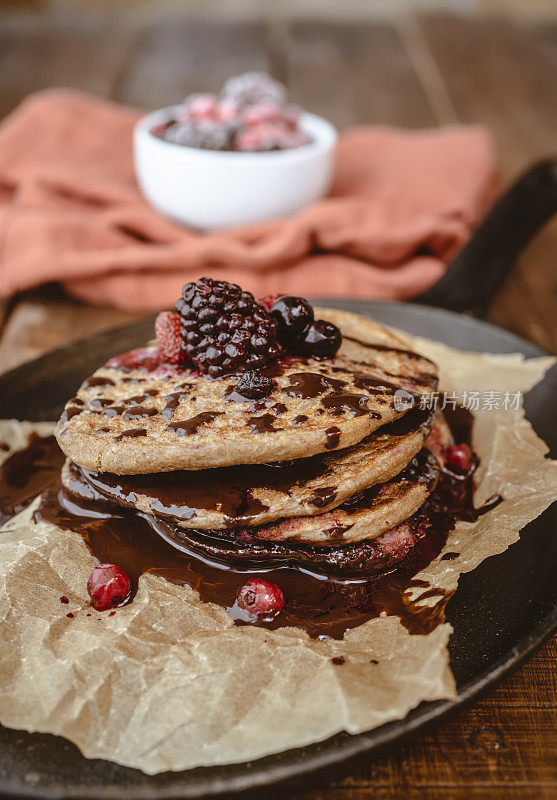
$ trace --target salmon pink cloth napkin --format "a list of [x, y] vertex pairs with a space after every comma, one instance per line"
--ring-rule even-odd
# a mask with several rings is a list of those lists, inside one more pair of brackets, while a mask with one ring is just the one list
[[384, 299], [407, 298], [420, 292], [437, 280], [487, 208], [494, 192], [494, 165], [490, 137], [482, 127], [458, 127], [412, 132], [382, 127], [349, 129], [340, 139], [335, 177], [330, 195], [289, 219], [204, 235], [167, 221], [144, 201], [134, 179], [131, 133], [139, 112], [71, 90], [51, 89], [28, 97], [0, 126], [0, 297], [50, 281], [60, 281], [70, 293], [87, 301], [133, 310], [149, 310], [172, 306], [183, 284], [204, 274], [236, 282], [260, 296], [277, 292], [307, 295], [333, 295]]

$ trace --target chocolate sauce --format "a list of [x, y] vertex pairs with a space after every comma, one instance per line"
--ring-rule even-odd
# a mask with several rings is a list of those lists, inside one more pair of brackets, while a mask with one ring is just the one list
[[294, 373], [289, 376], [290, 385], [280, 388], [284, 393], [291, 397], [304, 399], [315, 398], [332, 390], [339, 391], [347, 385], [345, 381], [323, 376], [317, 373]]
[[280, 415], [284, 413], [288, 410], [287, 406], [283, 403], [279, 402], [277, 402], [270, 406], [271, 410], [276, 414], [274, 415]]
[[147, 435], [147, 430], [142, 428], [138, 428], [134, 429], [130, 429], [126, 431], [122, 432], [122, 433], [115, 437], [115, 441], [120, 441], [127, 438], [135, 438], [145, 436]]
[[268, 413], [257, 416], [250, 416], [247, 421], [247, 423], [255, 432], [260, 433], [279, 432], [274, 426], [276, 419], [275, 415]]
[[294, 417], [292, 421], [294, 425], [299, 425], [304, 423], [308, 420], [308, 416], [301, 414], [303, 415], [298, 415]]
[[92, 376], [84, 381], [82, 385], [81, 384], [81, 389], [85, 390], [89, 388], [95, 387], [114, 386], [115, 382], [111, 378], [107, 377], [97, 376]]
[[387, 393], [391, 394], [397, 391], [400, 387], [396, 384], [377, 378], [362, 371], [353, 372], [353, 379], [354, 385], [358, 388], [363, 389], [368, 393], [381, 395]]
[[[35, 516], [81, 534], [97, 561], [116, 563], [129, 574], [134, 594], [141, 575], [148, 572], [180, 585], [188, 585], [198, 591], [202, 600], [231, 608], [240, 586], [254, 573], [280, 585], [287, 600], [285, 608], [272, 622], [260, 623], [271, 628], [293, 625], [303, 628], [312, 636], [342, 637], [345, 632], [382, 613], [395, 614], [412, 634], [426, 634], [443, 621], [445, 604], [451, 595], [412, 577], [440, 553], [456, 519], [476, 518], [501, 500], [495, 497], [479, 510], [472, 507], [473, 469], [467, 476], [458, 476], [445, 469], [433, 494], [411, 519], [414, 537], [407, 553], [394, 571], [362, 576], [331, 572], [329, 578], [311, 573], [312, 557], [326, 551], [342, 556], [350, 551], [356, 554], [373, 549], [373, 541], [333, 548], [321, 548], [298, 544], [258, 542], [260, 559], [238, 567], [232, 556], [225, 565], [212, 559], [207, 543], [214, 542], [217, 554], [229, 533], [219, 531], [190, 532], [168, 523], [157, 513], [156, 517], [116, 507], [91, 486], [88, 495], [77, 502], [60, 488], [59, 473], [64, 459], [53, 437], [38, 439], [33, 437], [26, 449], [12, 455], [0, 468], [0, 505], [4, 519], [22, 509], [39, 493], [46, 490]], [[264, 504], [245, 489], [236, 500], [234, 523], [241, 516], [245, 520]], [[290, 560], [287, 566], [278, 566], [278, 561], [265, 563], [265, 553], [281, 547], [293, 554], [306, 553], [303, 569]], [[242, 529], [249, 537], [249, 528], [230, 530], [232, 548], [241, 546]], [[288, 473], [292, 464], [267, 466], [269, 470]], [[191, 548], [196, 536], [206, 556]], [[176, 538], [179, 532], [185, 537], [183, 547]], [[260, 473], [264, 465], [251, 468]]]
[[353, 417], [367, 414], [372, 417], [381, 420], [381, 413], [367, 409], [367, 402], [369, 398], [365, 395], [347, 392], [341, 392], [328, 395], [321, 400], [322, 405], [331, 412], [336, 415], [343, 415], [346, 411], [350, 412]]
[[190, 395], [194, 384], [191, 384], [189, 389], [184, 386], [178, 391], [169, 394], [164, 397], [166, 404], [162, 410], [162, 415], [167, 419], [171, 419], [174, 413], [181, 401]]
[[332, 503], [337, 495], [336, 487], [324, 487], [315, 490], [313, 495], [310, 497], [308, 502], [318, 508], [322, 508]]
[[154, 416], [158, 414], [158, 409], [152, 407], [138, 406], [134, 406], [126, 410], [122, 415], [123, 419], [132, 420], [138, 420], [142, 418]]
[[54, 437], [40, 438], [32, 434], [26, 448], [15, 452], [0, 465], [0, 524], [23, 509], [43, 490], [58, 484], [64, 457]]
[[357, 338], [345, 335], [343, 335], [343, 339], [350, 341], [364, 348], [380, 352], [394, 353], [409, 359], [421, 361], [429, 363], [436, 369], [438, 368], [432, 360], [414, 351], [377, 343], [373, 343], [365, 342]]
[[195, 434], [200, 427], [211, 423], [214, 419], [222, 414], [222, 412], [202, 412], [187, 420], [170, 423], [166, 428], [166, 430], [171, 431], [180, 437]]
[[99, 412], [109, 417], [109, 418], [113, 418], [120, 415], [125, 411], [125, 407], [120, 405], [121, 406], [108, 406], [104, 408]]
[[333, 449], [337, 447], [339, 443], [341, 434], [341, 430], [336, 426], [331, 426], [325, 430], [326, 440], [325, 448], [329, 450]]
[[59, 422], [61, 424], [71, 419], [81, 413], [84, 410], [80, 407], [76, 406], [67, 406], [64, 410], [60, 418]]
[[144, 392], [144, 393], [127, 398], [125, 400], [121, 400], [121, 404], [127, 406], [139, 405], [144, 402], [150, 398], [157, 396], [159, 393], [157, 389], [151, 389]]
[[89, 404], [91, 408], [96, 410], [106, 408], [104, 407], [110, 406], [113, 402], [112, 398], [98, 397], [91, 400]]

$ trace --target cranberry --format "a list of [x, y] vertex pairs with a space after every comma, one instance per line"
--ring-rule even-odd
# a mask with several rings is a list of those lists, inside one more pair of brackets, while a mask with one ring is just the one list
[[128, 575], [120, 568], [117, 565], [106, 563], [97, 566], [92, 572], [87, 584], [87, 589], [90, 596], [93, 607], [100, 612], [122, 604], [130, 594], [131, 587]]
[[270, 314], [278, 322], [278, 333], [279, 341], [284, 344], [288, 344], [301, 335], [314, 321], [314, 315], [312, 306], [302, 297], [290, 296], [284, 296], [278, 298], [270, 310]]
[[252, 578], [245, 584], [240, 589], [237, 596], [237, 605], [242, 609], [257, 617], [262, 617], [275, 616], [284, 608], [285, 602], [283, 594], [281, 590], [277, 585], [259, 578]]
[[470, 469], [472, 461], [472, 453], [470, 448], [467, 444], [463, 443], [449, 446], [446, 451], [446, 460], [449, 465], [461, 472], [466, 473]]

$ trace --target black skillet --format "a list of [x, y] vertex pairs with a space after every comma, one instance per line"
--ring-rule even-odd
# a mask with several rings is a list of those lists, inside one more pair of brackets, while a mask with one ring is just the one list
[[[557, 626], [557, 584], [554, 579], [557, 550], [556, 524], [557, 510], [555, 506], [525, 528], [518, 543], [461, 578], [458, 591], [448, 605], [447, 616], [455, 630], [449, 645], [451, 663], [459, 688], [456, 702], [423, 703], [404, 719], [357, 736], [339, 734], [322, 743], [290, 751], [245, 764], [207, 768], [152, 776], [105, 761], [84, 759], [75, 747], [59, 737], [0, 729], [0, 797], [83, 798], [127, 800], [204, 797], [263, 790], [301, 783], [312, 772], [335, 777], [361, 759], [415, 732], [472, 699], [528, 656]], [[467, 311], [483, 317], [494, 292], [517, 255], [542, 224], [557, 210], [557, 161], [546, 161], [531, 169], [497, 204], [442, 279], [413, 304], [333, 300], [325, 302], [463, 349], [501, 353], [519, 352], [529, 357], [545, 355], [538, 347], [476, 318], [453, 313]], [[153, 332], [150, 318], [55, 351], [0, 377], [0, 418], [14, 417], [38, 420], [57, 418], [64, 402], [91, 371], [110, 356], [144, 342]], [[557, 434], [554, 421], [557, 369], [553, 369], [526, 399], [526, 413], [539, 435], [557, 452]]]

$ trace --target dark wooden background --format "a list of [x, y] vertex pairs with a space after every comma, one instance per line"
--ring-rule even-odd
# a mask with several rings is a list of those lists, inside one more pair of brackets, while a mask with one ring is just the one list
[[[191, 91], [215, 90], [226, 77], [248, 69], [270, 69], [288, 84], [294, 101], [332, 120], [340, 128], [356, 123], [384, 123], [417, 129], [460, 122], [485, 122], [493, 132], [504, 185], [539, 157], [557, 154], [557, 26], [549, 23], [521, 26], [501, 20], [438, 14], [405, 17], [394, 23], [360, 20], [328, 22], [275, 19], [266, 22], [223, 22], [178, 18], [140, 24], [131, 18], [94, 21], [36, 16], [0, 16], [0, 118], [11, 110], [27, 93], [47, 86], [71, 85], [133, 105], [152, 108], [176, 102]], [[557, 739], [556, 686], [557, 642], [553, 640], [484, 699], [388, 756], [377, 759], [327, 786], [317, 786], [287, 796], [302, 800], [362, 800], [369, 798], [416, 800], [554, 800], [557, 796]], [[110, 309], [86, 307], [67, 298], [57, 287], [50, 286], [0, 302], [0, 372], [70, 340], [133, 319], [132, 315]], [[546, 227], [517, 264], [489, 310], [492, 321], [556, 353], [557, 349], [557, 222]]]

